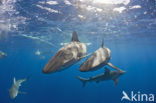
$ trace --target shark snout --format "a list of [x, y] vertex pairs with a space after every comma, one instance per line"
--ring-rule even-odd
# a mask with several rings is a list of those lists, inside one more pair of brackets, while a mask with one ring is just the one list
[[47, 74], [58, 71], [62, 69], [62, 65], [61, 62], [60, 62], [56, 60], [56, 61], [52, 59], [45, 65], [45, 66], [42, 71], [43, 73]]
[[79, 71], [83, 72], [87, 72], [88, 70], [83, 68], [79, 68]]
[[88, 70], [88, 65], [85, 63], [80, 66], [79, 71], [83, 72], [87, 72], [89, 69]]
[[47, 74], [53, 72], [54, 69], [52, 68], [52, 64], [51, 66], [48, 62], [48, 64], [46, 64], [42, 71], [43, 73]]
[[50, 72], [48, 70], [44, 68], [42, 71], [42, 72], [46, 74]]
[[45, 66], [43, 70], [42, 71], [43, 73], [48, 74], [52, 72], [55, 72], [57, 69], [50, 66]]

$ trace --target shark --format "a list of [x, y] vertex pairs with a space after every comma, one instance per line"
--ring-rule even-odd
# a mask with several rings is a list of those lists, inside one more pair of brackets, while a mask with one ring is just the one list
[[38, 49], [37, 49], [34, 54], [37, 56], [39, 56], [49, 54], [53, 53], [53, 51], [42, 51]]
[[86, 84], [86, 82], [91, 82], [96, 81], [94, 82], [98, 83], [102, 81], [104, 81], [113, 80], [116, 86], [118, 82], [118, 77], [124, 74], [126, 72], [121, 70], [120, 71], [116, 70], [114, 71], [110, 71], [106, 66], [105, 69], [104, 73], [103, 73], [99, 75], [88, 78], [84, 78], [79, 76], [76, 77], [83, 83], [83, 88]]
[[7, 54], [1, 51], [0, 52], [0, 59], [1, 59], [7, 56]]
[[47, 57], [45, 55], [53, 53], [53, 51], [41, 51], [38, 49], [37, 49], [34, 54], [40, 58], [42, 60], [43, 60]]
[[83, 58], [87, 56], [86, 54], [87, 50], [85, 43], [80, 42], [77, 35], [76, 31], [73, 31], [71, 42], [59, 49], [55, 55], [50, 59], [44, 67], [42, 71], [42, 72], [46, 74], [55, 72], [63, 70], [71, 66], [79, 61]]
[[23, 82], [27, 81], [29, 78], [29, 77], [22, 79], [18, 80], [14, 79], [16, 78], [14, 77], [12, 86], [11, 87], [9, 90], [9, 94], [11, 99], [13, 99], [19, 94], [25, 94], [25, 92], [23, 92], [19, 91], [19, 88]]
[[104, 44], [104, 40], [102, 40], [102, 44], [100, 48], [95, 51], [91, 56], [92, 57], [90, 57], [80, 66], [79, 71], [83, 72], [94, 71], [101, 68], [106, 65], [107, 65], [119, 71], [121, 70], [109, 62], [111, 58], [111, 53], [110, 49], [105, 47]]

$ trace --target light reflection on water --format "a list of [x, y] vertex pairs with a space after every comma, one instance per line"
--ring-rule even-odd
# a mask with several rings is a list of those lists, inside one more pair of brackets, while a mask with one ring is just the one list
[[[43, 0], [35, 1], [29, 0], [31, 1], [15, 0], [3, 0], [0, 7], [0, 17], [1, 15], [0, 22], [1, 22], [0, 27], [0, 38], [7, 38], [8, 32], [16, 33], [16, 35], [27, 37], [30, 39], [39, 38], [40, 41], [45, 41], [50, 44], [51, 41], [60, 42], [62, 41], [56, 40], [55, 41], [55, 37], [63, 38], [62, 44], [70, 40], [71, 34], [75, 29], [78, 32], [79, 36], [85, 43], [94, 38], [98, 35], [108, 40], [121, 39], [131, 39], [138, 36], [143, 37], [145, 32], [149, 32], [147, 38], [154, 37], [153, 33], [155, 32], [156, 19], [155, 18], [156, 11], [154, 1], [144, 0], [144, 2], [140, 2], [137, 0], [79, 0], [70, 0], [72, 1], [65, 0], [53, 1], [49, 0], [45, 1]], [[86, 38], [88, 39], [83, 39]]]

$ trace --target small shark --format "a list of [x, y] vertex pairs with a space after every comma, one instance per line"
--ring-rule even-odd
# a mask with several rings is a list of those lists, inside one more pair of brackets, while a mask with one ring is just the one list
[[12, 99], [13, 99], [19, 94], [25, 94], [25, 92], [21, 92], [19, 91], [19, 87], [20, 87], [22, 83], [28, 80], [28, 77], [23, 79], [19, 80], [16, 81], [15, 77], [14, 77], [12, 86], [11, 87], [9, 91], [10, 97]]
[[7, 56], [7, 54], [1, 51], [0, 52], [0, 59], [1, 59]]
[[105, 72], [102, 74], [88, 78], [88, 79], [77, 76], [77, 77], [83, 84], [83, 88], [86, 84], [86, 82], [89, 82], [96, 81], [94, 82], [99, 83], [101, 81], [113, 80], [115, 83], [116, 86], [118, 82], [118, 77], [124, 74], [126, 72], [121, 70], [120, 71], [116, 70], [118, 71], [110, 71], [106, 66], [105, 68]]
[[40, 56], [41, 55], [41, 51], [38, 49], [35, 53], [35, 55]]
[[53, 51], [40, 51], [38, 48], [35, 52], [36, 57], [37, 56], [49, 54], [53, 53]]
[[47, 57], [45, 55], [53, 53], [52, 51], [44, 51], [44, 52], [39, 50], [38, 48], [37, 52], [36, 50], [34, 54], [37, 56], [39, 56], [40, 59], [43, 60]]
[[116, 67], [109, 62], [111, 58], [111, 52], [109, 48], [104, 47], [104, 41], [102, 41], [102, 44], [100, 48], [94, 52], [90, 58], [89, 58], [80, 66], [79, 71], [84, 72], [93, 71], [98, 69], [106, 65], [108, 65], [113, 68], [117, 70], [121, 70], [120, 69]]
[[45, 66], [42, 72], [45, 73], [50, 73], [63, 70], [70, 66], [71, 66], [83, 58], [86, 57], [86, 51], [87, 53], [86, 45], [83, 43], [79, 41], [76, 31], [74, 31], [72, 35], [72, 39], [70, 43], [66, 45], [59, 49], [57, 53], [51, 58]]

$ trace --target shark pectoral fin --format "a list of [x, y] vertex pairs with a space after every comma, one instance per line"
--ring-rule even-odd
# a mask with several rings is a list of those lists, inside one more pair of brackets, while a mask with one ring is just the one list
[[106, 64], [113, 68], [119, 71], [121, 71], [121, 70], [109, 62]]
[[22, 94], [26, 94], [26, 92], [22, 92], [20, 91], [17, 93]]
[[116, 79], [118, 78], [114, 79], [115, 86], [117, 86], [118, 82], [118, 79]]
[[81, 57], [78, 58], [81, 59], [91, 55], [91, 53], [87, 54]]
[[86, 57], [92, 55], [90, 54], [92, 53], [88, 53], [88, 54], [84, 56]]

